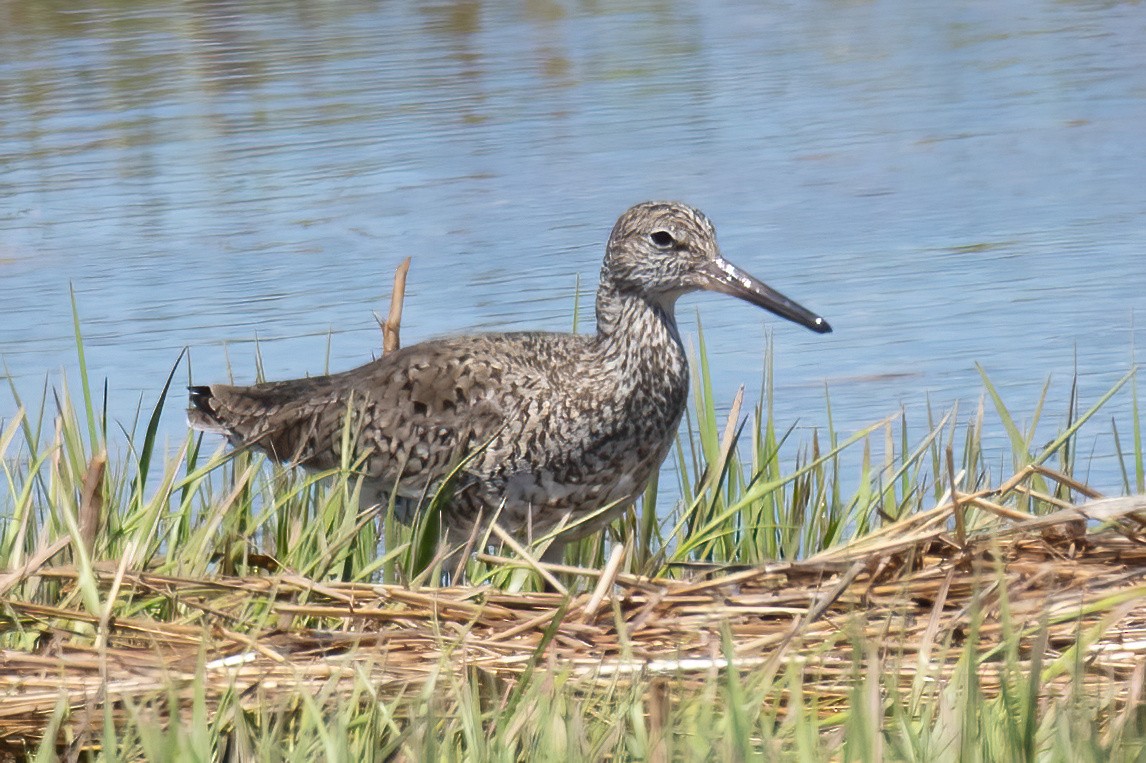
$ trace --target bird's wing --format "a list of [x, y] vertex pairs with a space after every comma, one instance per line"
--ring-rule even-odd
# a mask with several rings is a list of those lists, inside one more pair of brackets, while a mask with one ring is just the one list
[[[480, 352], [484, 338], [457, 338], [411, 346], [355, 369], [339, 374], [246, 386], [214, 385], [192, 388], [188, 421], [194, 428], [224, 433], [234, 445], [249, 445], [265, 451], [277, 460], [320, 469], [335, 468], [344, 462], [344, 442], [352, 445], [345, 459], [368, 476], [388, 482], [415, 482], [424, 485], [441, 480], [464, 453], [493, 436], [507, 415], [504, 396], [497, 395], [505, 374], [499, 353]], [[469, 351], [467, 340], [479, 345]]]

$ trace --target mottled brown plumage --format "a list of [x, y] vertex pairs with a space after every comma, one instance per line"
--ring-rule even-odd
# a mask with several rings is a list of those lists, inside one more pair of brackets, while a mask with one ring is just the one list
[[678, 296], [701, 288], [732, 294], [821, 333], [832, 330], [824, 320], [731, 265], [719, 253], [712, 224], [701, 212], [677, 203], [646, 202], [623, 213], [609, 237], [596, 301], [597, 333], [590, 335], [530, 332], [452, 337], [409, 346], [355, 369], [338, 374], [242, 387], [219, 385], [191, 388], [190, 426], [225, 434], [232, 443], [257, 446], [278, 460], [321, 470], [341, 464], [344, 430], [352, 433], [351, 463], [359, 463], [364, 478], [363, 501], [387, 503], [395, 493], [398, 518], [410, 521], [423, 495], [430, 494], [463, 459], [441, 522], [449, 542], [462, 542], [478, 522], [497, 514], [499, 524], [524, 538], [529, 529], [534, 536], [612, 505], [562, 536], [564, 541], [595, 531], [611, 520], [640, 494], [668, 452], [686, 405], [689, 371], [673, 313]]

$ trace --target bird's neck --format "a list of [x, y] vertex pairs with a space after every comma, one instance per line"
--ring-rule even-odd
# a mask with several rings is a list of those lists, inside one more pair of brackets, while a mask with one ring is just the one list
[[676, 386], [683, 385], [687, 391], [688, 376], [687, 361], [674, 315], [675, 298], [657, 302], [633, 292], [622, 290], [607, 280], [603, 280], [599, 288], [596, 301], [597, 343], [609, 364], [631, 378], [659, 374]]

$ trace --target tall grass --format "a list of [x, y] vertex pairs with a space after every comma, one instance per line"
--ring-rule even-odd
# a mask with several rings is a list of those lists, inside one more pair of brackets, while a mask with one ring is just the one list
[[[1082, 690], [1048, 698], [1038, 684], [1046, 666], [1020, 663], [1016, 634], [1003, 633], [997, 670], [1003, 691], [989, 695], [980, 687], [979, 633], [941, 636], [935, 648], [959, 654], [966, 667], [948, 684], [900, 689], [887, 648], [856, 637], [854, 678], [849, 696], [816, 693], [817, 674], [799, 661], [749, 670], [713, 669], [709, 675], [641, 676], [585, 684], [537, 652], [515, 683], [471, 670], [463, 680], [444, 670], [442, 683], [384, 695], [363, 674], [349, 694], [333, 689], [286, 695], [208, 697], [203, 664], [188, 667], [201, 689], [189, 709], [159, 694], [124, 704], [129, 722], [107, 724], [91, 738], [69, 737], [62, 704], [34, 758], [51, 761], [60, 749], [100, 759], [413, 760], [621, 759], [1082, 760], [1136, 757], [1144, 750], [1143, 715]], [[5, 600], [82, 608], [92, 619], [65, 624], [75, 637], [99, 646], [118, 616], [194, 625], [221, 621], [230, 629], [322, 627], [321, 620], [301, 617], [280, 622], [268, 607], [247, 601], [234, 609], [221, 597], [215, 613], [181, 606], [178, 595], [126, 595], [97, 581], [99, 570], [149, 570], [189, 578], [298, 576], [315, 581], [371, 581], [434, 585], [444, 571], [432, 519], [410, 529], [392, 521], [390, 506], [359, 508], [355, 463], [321, 474], [302, 474], [191, 434], [166, 453], [158, 442], [160, 413], [171, 400], [175, 369], [133, 423], [108, 422], [105, 395], [89, 380], [78, 319], [79, 399], [64, 381], [32, 402], [10, 389], [15, 413], [0, 424], [0, 458], [5, 486], [0, 512], [0, 569], [1, 647], [25, 652], [41, 648], [45, 630], [12, 613]], [[646, 576], [688, 576], [717, 569], [802, 558], [852, 541], [936, 502], [953, 486], [964, 492], [992, 482], [983, 442], [987, 427], [1003, 428], [1014, 468], [1051, 462], [1069, 477], [1078, 461], [1078, 434], [1119, 394], [1130, 395], [1130, 425], [1111, 422], [1125, 491], [1146, 492], [1140, 411], [1133, 371], [1089, 405], [1072, 394], [1063, 431], [1041, 446], [1035, 435], [1048, 395], [1045, 387], [1029, 422], [1021, 425], [983, 371], [984, 400], [968, 414], [928, 412], [925, 432], [915, 436], [902, 411], [852, 434], [836, 432], [825, 392], [826, 428], [797, 443], [793, 429], [775, 420], [770, 362], [756, 403], [733, 402], [730, 416], [719, 415], [701, 335], [695, 352], [695, 396], [674, 452], [679, 499], [666, 506], [657, 484], [604, 534], [578, 542], [567, 550], [567, 562], [600, 568], [615, 544], [625, 547], [625, 571]], [[480, 554], [464, 563], [466, 580], [526, 590], [545, 586], [528, 567]], [[72, 564], [78, 572], [74, 587], [35, 572], [47, 564]], [[1077, 652], [1052, 666], [1071, 675], [1082, 669]], [[1031, 497], [1029, 511], [1047, 511], [1055, 506]], [[846, 453], [859, 472], [843, 474]], [[174, 714], [182, 723], [155, 722]]]

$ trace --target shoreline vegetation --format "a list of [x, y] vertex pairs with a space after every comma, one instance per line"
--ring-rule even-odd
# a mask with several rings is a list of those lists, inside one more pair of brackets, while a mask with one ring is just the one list
[[[675, 449], [680, 500], [657, 503], [657, 484], [604, 534], [570, 545], [563, 566], [542, 566], [538, 551], [500, 542], [496, 531], [456, 570], [441, 569], [432, 506], [412, 529], [388, 519], [386, 506], [358, 510], [354, 465], [309, 476], [188, 436], [173, 453], [160, 452], [156, 432], [175, 369], [149, 416], [119, 434], [88, 381], [77, 319], [81, 390], [76, 397], [66, 386], [29, 407], [11, 390], [17, 413], [0, 424], [0, 454], [6, 486], [0, 520], [0, 758], [135, 760], [603, 760], [1131, 760], [1146, 752], [1146, 542], [1146, 471], [1134, 370], [1093, 403], [1071, 397], [1066, 427], [1047, 445], [1034, 443], [1045, 392], [1029, 425], [1016, 422], [984, 372], [984, 398], [970, 416], [930, 415], [926, 434], [913, 438], [901, 412], [845, 438], [830, 426], [797, 446], [772, 421], [770, 372], [759, 402], [745, 414], [741, 392], [725, 418], [716, 412], [701, 338], [694, 366], [694, 399]], [[1131, 422], [1113, 422], [1124, 496], [1105, 498], [1075, 478], [1080, 433], [1115, 395], [1130, 395]], [[992, 474], [981, 443], [987, 426], [1001, 426], [1012, 448], [1009, 474]], [[860, 453], [860, 475], [841, 474], [843, 452]]]

